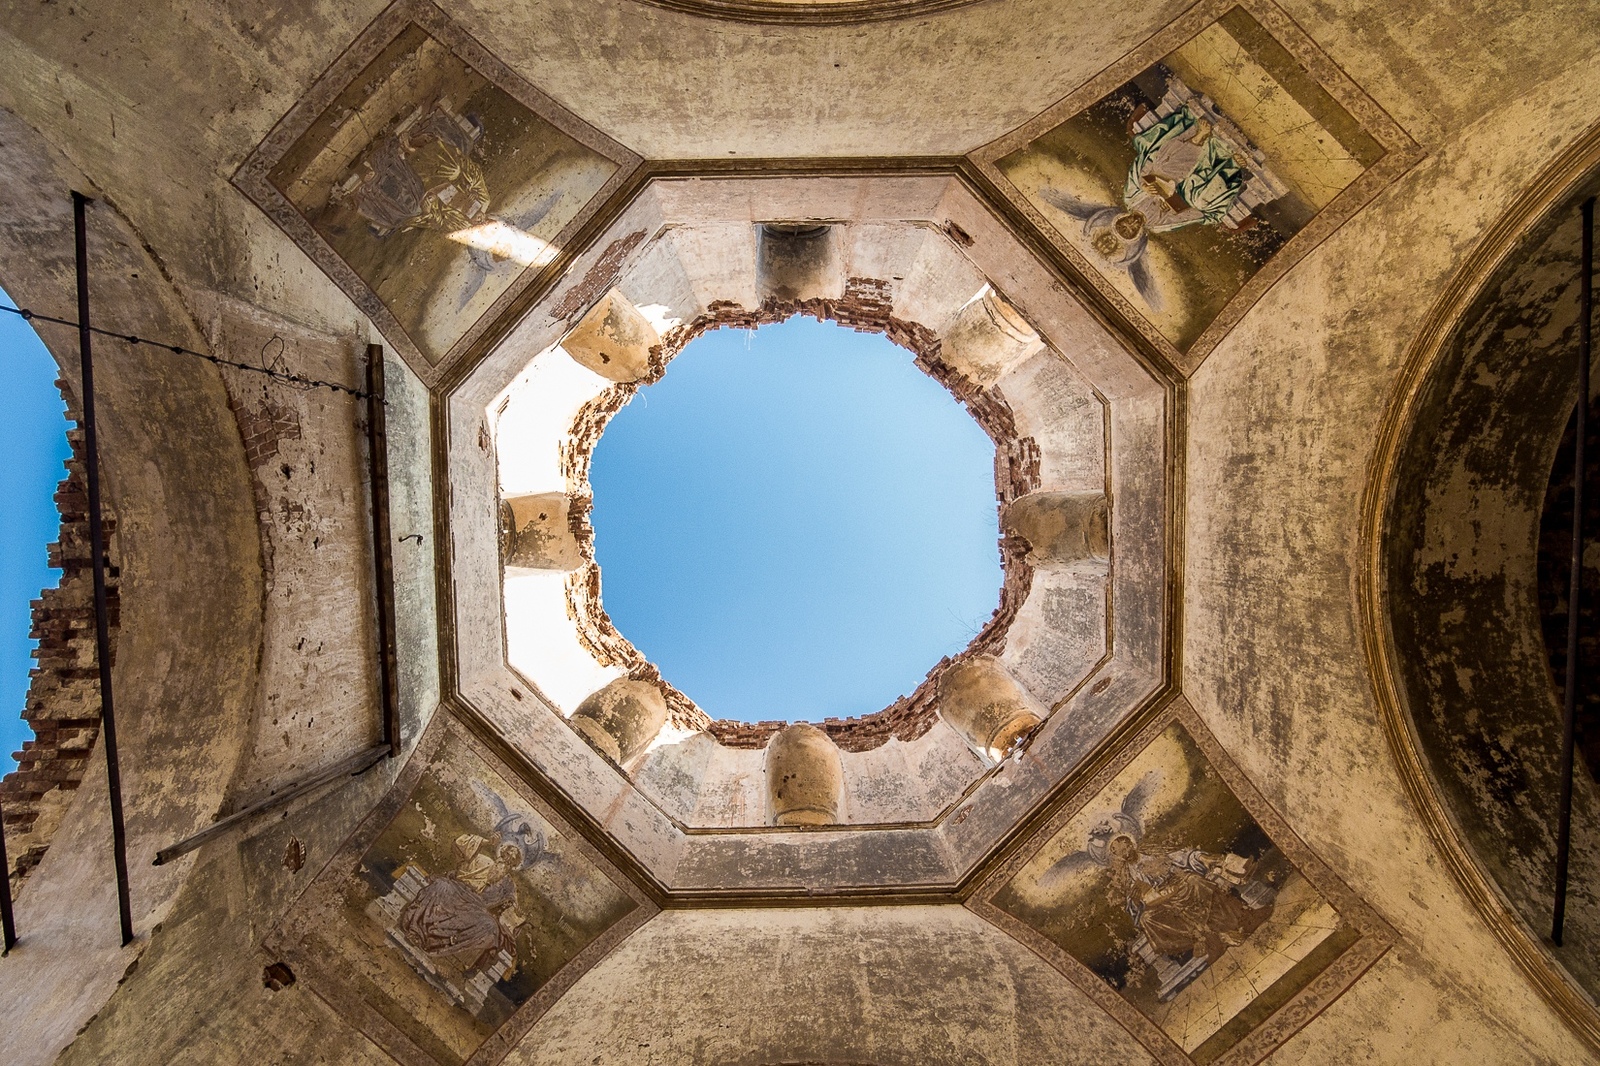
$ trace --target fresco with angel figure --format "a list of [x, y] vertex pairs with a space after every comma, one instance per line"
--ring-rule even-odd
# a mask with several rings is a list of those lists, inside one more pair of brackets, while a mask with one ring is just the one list
[[359, 996], [415, 1045], [442, 1062], [464, 1062], [480, 1044], [581, 952], [635, 910], [639, 903], [605, 871], [577, 839], [561, 831], [459, 735], [448, 734], [394, 814], [361, 853], [355, 868], [332, 883], [325, 919], [313, 922], [312, 937], [350, 973]]
[[632, 154], [591, 129], [510, 72], [429, 4], [391, 6], [334, 64], [247, 161], [234, 178], [364, 310], [404, 354], [435, 365], [469, 341], [560, 252], [564, 239], [620, 175]]
[[992, 898], [993, 905], [1041, 934], [1132, 1004], [1197, 1061], [1207, 1061], [1225, 1052], [1265, 1016], [1307, 985], [1359, 935], [1247, 811], [1180, 723], [1163, 731], [1062, 827]]
[[1087, 262], [1180, 350], [1188, 350], [1236, 294], [1313, 218], [1385, 154], [1385, 148], [1248, 12], [1237, 6], [1148, 67], [996, 161], [1001, 173]]

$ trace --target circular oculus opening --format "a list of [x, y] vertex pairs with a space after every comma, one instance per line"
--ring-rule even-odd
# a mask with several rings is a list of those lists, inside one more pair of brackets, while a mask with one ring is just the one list
[[666, 374], [611, 417], [593, 452], [589, 473], [595, 558], [604, 573], [604, 612], [635, 649], [714, 720], [797, 721], [872, 714], [913, 691], [936, 663], [964, 649], [992, 617], [1002, 583], [993, 441], [942, 385], [916, 368], [911, 353], [882, 336], [800, 316], [751, 330], [720, 328], [696, 337], [672, 360]]

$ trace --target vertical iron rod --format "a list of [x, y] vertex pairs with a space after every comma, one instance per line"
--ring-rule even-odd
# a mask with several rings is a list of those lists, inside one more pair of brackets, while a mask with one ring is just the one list
[[397, 659], [395, 643], [394, 594], [389, 503], [384, 385], [384, 348], [377, 344], [368, 344], [367, 405], [368, 446], [375, 573], [377, 597], [378, 674], [382, 715], [382, 741], [388, 745], [390, 758], [399, 756], [402, 741], [396, 687]]
[[1568, 881], [1579, 664], [1579, 612], [1582, 577], [1584, 484], [1586, 477], [1586, 441], [1591, 349], [1594, 196], [1581, 204], [1580, 321], [1578, 361], [1578, 396], [1575, 433], [1572, 549], [1570, 574], [1566, 672], [1556, 854], [1555, 889], [1551, 940], [1557, 947], [1562, 945]]
[[96, 624], [96, 644], [101, 702], [101, 734], [106, 760], [122, 941], [124, 946], [134, 939], [126, 855], [126, 836], [113, 702], [103, 522], [100, 491], [90, 327], [86, 227], [87, 197], [73, 190], [80, 354], [81, 358], [81, 411], [84, 442]]
[[10, 870], [5, 845], [3, 825], [3, 812], [0, 812], [0, 931], [3, 935], [3, 947], [0, 947], [0, 956], [6, 955], [16, 945], [17, 941], [10, 884]]

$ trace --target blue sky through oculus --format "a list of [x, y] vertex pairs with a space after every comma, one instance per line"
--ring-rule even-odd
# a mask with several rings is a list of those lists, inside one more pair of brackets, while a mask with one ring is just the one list
[[[30, 605], [43, 588], [56, 586], [61, 572], [47, 566], [47, 545], [55, 540], [60, 525], [53, 496], [56, 485], [65, 474], [63, 464], [69, 453], [63, 402], [54, 384], [59, 368], [31, 326], [15, 314], [0, 312], [0, 355], [4, 368], [3, 415], [0, 419], [0, 498], [6, 502], [0, 509], [0, 775], [16, 768], [13, 755], [33, 733], [21, 719], [32, 661], [30, 654], [36, 642], [28, 638], [31, 621]], [[2, 290], [0, 302], [16, 306]]]
[[913, 690], [940, 657], [962, 650], [995, 610], [1002, 582], [991, 440], [944, 388], [914, 366], [911, 354], [882, 336], [798, 317], [753, 331], [720, 329], [692, 341], [671, 364], [665, 376], [618, 412], [596, 445], [591, 471], [594, 525], [604, 607], [620, 631], [677, 686], [714, 718], [808, 720], [873, 713]]

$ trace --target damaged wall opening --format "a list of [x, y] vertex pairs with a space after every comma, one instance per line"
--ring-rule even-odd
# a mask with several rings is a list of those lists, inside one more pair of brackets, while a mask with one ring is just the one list
[[799, 316], [754, 330], [716, 329], [694, 340], [674, 358], [665, 376], [616, 413], [595, 448], [590, 474], [596, 558], [604, 574], [604, 607], [619, 630], [676, 686], [713, 717], [746, 721], [807, 720], [870, 714], [915, 689], [934, 664], [966, 647], [994, 612], [1002, 580], [992, 440], [945, 388], [914, 366], [912, 354], [883, 336]]
[[[0, 489], [7, 504], [0, 518], [0, 646], [0, 775], [17, 769], [16, 757], [37, 733], [22, 716], [31, 686], [32, 661], [43, 621], [33, 606], [46, 589], [55, 589], [62, 573], [47, 546], [58, 539], [60, 516], [54, 495], [70, 452], [62, 395], [55, 384], [60, 369], [36, 332], [22, 317], [0, 313], [0, 353], [4, 354], [8, 399], [6, 417], [0, 424], [0, 443], [9, 461], [0, 470]], [[0, 302], [15, 307], [9, 295], [0, 289]]]

